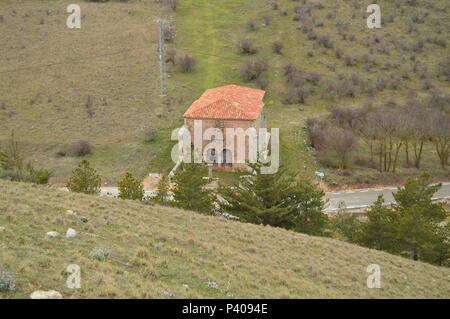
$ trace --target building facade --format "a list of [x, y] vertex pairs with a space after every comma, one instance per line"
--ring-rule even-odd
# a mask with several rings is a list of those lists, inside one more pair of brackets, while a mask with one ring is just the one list
[[[266, 119], [263, 112], [265, 91], [234, 85], [228, 85], [205, 91], [200, 98], [193, 103], [184, 114], [184, 125], [190, 131], [192, 142], [196, 138], [195, 134], [201, 131], [202, 149], [202, 157], [205, 162], [213, 164], [213, 169], [218, 170], [234, 170], [246, 165], [242, 161], [242, 152], [240, 155], [238, 148], [239, 143], [245, 143], [245, 162], [249, 157], [249, 136], [245, 136], [245, 141], [239, 140], [237, 136], [229, 136], [227, 141], [227, 129], [233, 129], [236, 133], [240, 128], [244, 131], [250, 128], [255, 128], [257, 133], [259, 128], [266, 128]], [[204, 132], [209, 129], [219, 130], [222, 134], [216, 134], [209, 136]], [[195, 125], [201, 125], [201, 130], [195, 130]]]

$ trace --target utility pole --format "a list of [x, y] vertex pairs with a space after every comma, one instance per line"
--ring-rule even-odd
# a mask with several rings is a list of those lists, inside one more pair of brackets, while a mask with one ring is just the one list
[[164, 23], [167, 21], [163, 19], [157, 19], [156, 21], [159, 25], [159, 49], [160, 69], [160, 93], [162, 96], [166, 95], [167, 91], [165, 87], [165, 72], [164, 41]]

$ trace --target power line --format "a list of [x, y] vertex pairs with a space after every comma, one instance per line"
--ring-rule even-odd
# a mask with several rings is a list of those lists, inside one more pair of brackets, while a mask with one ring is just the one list
[[165, 70], [164, 45], [164, 40], [165, 42], [164, 35], [164, 23], [167, 21], [163, 19], [157, 19], [156, 21], [159, 25], [159, 50], [160, 70], [160, 94], [162, 95], [166, 95], [167, 91], [164, 84], [165, 74]]

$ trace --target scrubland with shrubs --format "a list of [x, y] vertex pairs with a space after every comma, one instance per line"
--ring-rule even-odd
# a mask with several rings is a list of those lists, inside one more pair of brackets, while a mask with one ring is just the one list
[[[324, 171], [327, 184], [400, 182], [407, 177], [427, 172], [438, 179], [448, 179], [448, 136], [437, 132], [448, 131], [449, 71], [447, 23], [448, 5], [444, 0], [379, 1], [383, 22], [381, 29], [367, 29], [365, 1], [277, 0], [233, 0], [222, 2], [183, 0], [85, 2], [81, 4], [83, 15], [81, 31], [65, 28], [64, 1], [17, 2], [7, 0], [0, 11], [1, 23], [11, 39], [10, 45], [3, 48], [5, 79], [1, 84], [0, 115], [0, 143], [6, 142], [13, 131], [37, 165], [53, 172], [52, 182], [66, 182], [74, 165], [84, 156], [97, 165], [106, 182], [117, 183], [122, 172], [127, 171], [141, 177], [150, 171], [165, 172], [172, 168], [170, 132], [182, 124], [182, 114], [206, 89], [232, 83], [266, 89], [265, 106], [269, 127], [281, 128], [281, 163], [301, 175], [310, 176], [317, 170]], [[163, 30], [166, 44], [167, 97], [159, 96], [157, 24], [149, 25], [150, 20], [163, 17], [167, 20]], [[366, 122], [376, 126], [376, 121], [398, 122], [406, 118], [408, 127], [374, 128], [395, 131], [386, 142], [377, 132], [360, 131]], [[43, 34], [53, 34], [43, 42], [20, 43], [22, 36], [38, 37]], [[422, 123], [413, 123], [422, 112], [426, 118]], [[54, 66], [30, 69], [41, 64]]]
[[445, 1], [377, 1], [381, 8], [382, 24], [381, 29], [367, 29], [366, 20], [369, 15], [365, 1], [314, 1], [300, 0], [235, 1], [217, 4], [204, 1], [180, 1], [175, 16], [177, 35], [169, 46], [174, 50], [189, 48], [198, 59], [196, 70], [185, 80], [200, 93], [206, 88], [233, 83], [266, 89], [265, 106], [269, 127], [279, 127], [281, 131], [281, 163], [303, 175], [312, 175], [315, 170], [326, 172], [325, 181], [332, 185], [344, 183], [383, 183], [399, 182], [409, 176], [418, 175], [425, 171], [441, 179], [448, 179], [449, 135], [450, 130], [449, 107], [450, 98], [448, 40], [446, 20], [449, 8]]

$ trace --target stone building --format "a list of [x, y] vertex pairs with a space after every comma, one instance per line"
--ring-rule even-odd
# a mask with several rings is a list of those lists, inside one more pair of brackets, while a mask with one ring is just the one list
[[[201, 123], [202, 140], [203, 160], [214, 165], [214, 170], [234, 170], [244, 165], [238, 161], [238, 141], [237, 137], [233, 137], [235, 143], [229, 144], [227, 140], [227, 128], [234, 129], [241, 129], [244, 131], [251, 127], [255, 128], [257, 133], [259, 128], [266, 128], [266, 119], [263, 113], [264, 104], [263, 99], [266, 91], [234, 85], [229, 85], [211, 89], [204, 92], [201, 97], [192, 104], [184, 114], [184, 121], [185, 127], [189, 129], [193, 142], [195, 138], [194, 123]], [[222, 138], [215, 136], [208, 140], [203, 139], [205, 131], [209, 128], [218, 128], [222, 133]], [[245, 159], [248, 160], [249, 141], [249, 137], [245, 136]]]

